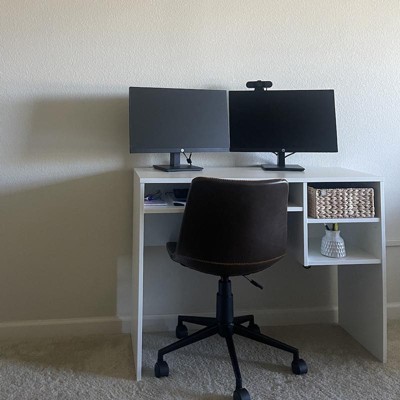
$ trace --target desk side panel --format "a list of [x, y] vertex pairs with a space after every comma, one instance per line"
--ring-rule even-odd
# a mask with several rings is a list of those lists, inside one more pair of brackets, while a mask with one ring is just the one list
[[382, 269], [382, 265], [343, 265], [338, 267], [338, 286], [339, 294], [338, 298], [339, 314], [339, 324], [380, 361], [386, 362], [386, 316], [384, 294], [384, 286]]
[[132, 292], [133, 298], [131, 334], [132, 347], [135, 369], [135, 377], [137, 381], [141, 380], [142, 358], [142, 336], [143, 314], [143, 265], [144, 231], [144, 206], [143, 202], [144, 196], [144, 184], [140, 183], [140, 180], [136, 173], [134, 173], [133, 198], [133, 233], [132, 256]]
[[383, 362], [387, 362], [387, 297], [386, 274], [386, 248], [385, 225], [384, 194], [383, 182], [379, 182], [375, 187], [377, 191], [376, 200], [377, 214], [380, 218], [379, 229], [379, 235], [370, 237], [366, 236], [364, 240], [369, 240], [371, 247], [380, 247], [381, 259], [381, 264], [373, 265], [360, 265], [338, 266], [339, 314], [339, 324], [376, 357]]

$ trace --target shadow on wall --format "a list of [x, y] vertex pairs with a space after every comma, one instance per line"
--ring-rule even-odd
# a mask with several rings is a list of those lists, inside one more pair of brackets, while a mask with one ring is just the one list
[[121, 159], [125, 167], [129, 167], [128, 102], [128, 96], [124, 97], [103, 97], [67, 98], [60, 97], [35, 100], [32, 106], [29, 125], [30, 133], [25, 148], [24, 158], [34, 159], [38, 161], [43, 160], [65, 158], [69, 161], [80, 159], [86, 160], [101, 157], [106, 159], [111, 157]]
[[[106, 173], [0, 196], [0, 321], [106, 316], [116, 315], [117, 265], [119, 257], [131, 254], [132, 211], [132, 174], [130, 169]], [[70, 152], [74, 146], [72, 137], [70, 143]], [[103, 143], [111, 142], [111, 137]], [[60, 145], [54, 142], [55, 149]]]

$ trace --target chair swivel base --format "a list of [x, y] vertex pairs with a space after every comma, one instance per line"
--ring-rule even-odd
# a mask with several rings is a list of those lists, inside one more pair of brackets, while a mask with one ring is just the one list
[[[293, 360], [291, 366], [292, 372], [297, 375], [301, 375], [307, 373], [308, 369], [305, 361], [299, 358], [299, 353], [298, 349], [276, 340], [260, 333], [260, 328], [254, 322], [254, 316], [252, 315], [233, 317], [233, 297], [231, 291], [230, 282], [228, 278], [222, 277], [219, 283], [219, 290], [217, 294], [217, 318], [190, 316], [178, 316], [178, 324], [176, 328], [176, 337], [180, 340], [163, 348], [158, 351], [158, 358], [154, 368], [155, 376], [158, 378], [169, 376], [169, 368], [167, 362], [163, 359], [164, 355], [173, 351], [217, 334], [225, 338], [232, 364], [236, 380], [236, 388], [233, 395], [233, 400], [250, 400], [250, 396], [247, 390], [242, 387], [242, 379], [233, 340], [233, 335], [236, 334], [279, 349], [289, 352], [293, 354]], [[188, 330], [184, 323], [186, 322], [204, 326], [204, 328], [188, 336]], [[247, 327], [241, 324], [248, 323]]]

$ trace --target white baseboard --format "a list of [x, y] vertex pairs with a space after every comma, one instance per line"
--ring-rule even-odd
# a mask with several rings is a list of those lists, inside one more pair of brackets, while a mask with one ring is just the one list
[[0, 322], [0, 339], [19, 338], [48, 337], [53, 336], [80, 335], [95, 334], [104, 333], [102, 334], [121, 333], [122, 323], [119, 317], [111, 316], [109, 317], [99, 317], [81, 318], [61, 319], [39, 320]]
[[[268, 309], [260, 310], [238, 310], [235, 315], [253, 314], [258, 325], [265, 326], [315, 324], [338, 323], [338, 311], [337, 307], [315, 307], [313, 308], [285, 309], [278, 309], [272, 310]], [[143, 328], [144, 332], [154, 332], [171, 331], [175, 330], [177, 319], [177, 314], [169, 315], [145, 315], [143, 319]], [[400, 303], [389, 303], [387, 307], [388, 319], [400, 319]], [[123, 323], [124, 333], [130, 333], [130, 322], [129, 318], [123, 318]], [[215, 315], [203, 313], [201, 314], [191, 314], [189, 315], [206, 316], [213, 316]]]
[[131, 331], [131, 318], [127, 316], [119, 316], [119, 318], [121, 322], [121, 332], [124, 333], [130, 333]]
[[[294, 325], [320, 323], [336, 323], [338, 319], [337, 307], [317, 307], [313, 308], [289, 309], [279, 309], [272, 310], [268, 309], [258, 310], [237, 310], [234, 315], [243, 315], [250, 314], [254, 315], [256, 323], [261, 326]], [[145, 315], [143, 319], [143, 332], [171, 331], [175, 330], [177, 319], [176, 313], [171, 315]], [[189, 314], [199, 316], [215, 316], [212, 314]]]
[[400, 319], [400, 304], [399, 302], [397, 303], [388, 303], [387, 308], [387, 313], [388, 319]]
[[400, 240], [396, 239], [394, 240], [387, 240], [386, 243], [386, 247], [399, 247], [400, 245]]
[[[108, 317], [74, 318], [68, 319], [33, 320], [27, 321], [0, 322], [0, 339], [21, 338], [46, 337], [73, 335], [102, 334], [130, 333], [131, 321], [129, 317], [121, 316], [110, 316]], [[263, 310], [238, 310], [235, 315], [253, 314], [257, 324], [261, 326], [310, 324], [321, 323], [337, 323], [338, 315], [337, 307], [316, 307], [312, 308]], [[176, 324], [177, 314], [169, 314], [167, 315], [145, 315], [143, 319], [143, 328], [144, 332], [169, 331], [175, 330]], [[388, 319], [400, 319], [400, 303], [389, 303], [387, 308], [388, 314]], [[201, 316], [214, 316], [211, 314], [190, 314]]]

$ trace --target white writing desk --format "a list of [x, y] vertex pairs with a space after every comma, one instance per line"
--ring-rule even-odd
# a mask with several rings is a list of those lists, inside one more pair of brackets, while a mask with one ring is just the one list
[[[302, 172], [272, 172], [264, 171], [259, 167], [233, 167], [229, 168], [206, 168], [202, 171], [192, 172], [164, 172], [151, 168], [134, 168], [133, 207], [133, 275], [133, 309], [131, 334], [137, 381], [141, 379], [142, 361], [143, 291], [144, 245], [145, 214], [183, 213], [183, 207], [166, 206], [144, 206], [144, 196], [148, 189], [156, 187], [164, 191], [172, 190], [176, 185], [189, 184], [194, 177], [199, 176], [249, 180], [283, 178], [289, 181], [288, 235], [288, 247], [302, 265], [320, 267], [326, 265], [338, 265], [338, 306], [339, 324], [379, 360], [386, 362], [387, 349], [386, 278], [386, 259], [383, 184], [382, 178], [360, 172], [339, 168], [309, 168]], [[375, 192], [375, 204], [376, 214], [374, 218], [333, 219], [328, 220], [307, 218], [307, 186], [313, 183], [330, 183], [334, 185], [354, 183], [354, 187], [373, 187]], [[320, 224], [338, 222], [342, 232], [346, 232], [346, 257], [333, 259], [321, 255], [319, 249], [321, 238]]]

